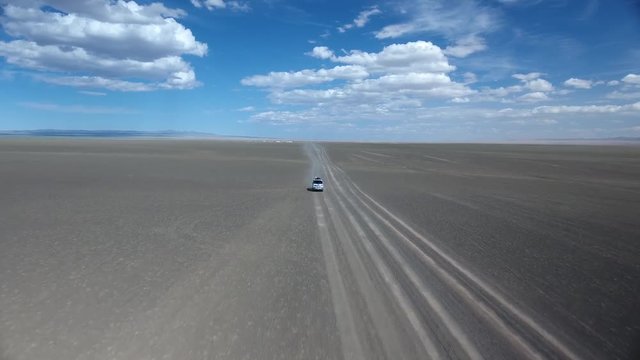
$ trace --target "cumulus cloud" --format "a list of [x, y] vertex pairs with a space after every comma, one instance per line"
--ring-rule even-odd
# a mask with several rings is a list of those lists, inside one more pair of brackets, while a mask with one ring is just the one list
[[352, 85], [352, 89], [368, 92], [404, 91], [406, 93], [412, 93], [416, 95], [422, 94], [427, 96], [448, 98], [459, 97], [469, 95], [472, 91], [465, 86], [454, 82], [445, 73], [406, 73], [402, 74], [388, 74], [375, 79], [368, 79]]
[[[197, 41], [189, 30], [175, 20], [185, 14], [182, 10], [168, 8], [158, 2], [142, 6], [134, 1], [89, 0], [85, 1], [57, 0], [34, 0], [23, 2], [11, 2], [3, 6], [3, 14], [0, 18], [0, 23], [7, 34], [16, 39], [8, 41], [0, 41], [0, 56], [5, 57], [9, 64], [50, 74], [39, 78], [60, 84], [83, 87], [100, 87], [111, 90], [136, 91], [159, 89], [188, 89], [199, 85], [192, 67], [181, 57], [185, 55], [205, 56], [207, 52], [207, 45]], [[66, 74], [60, 78], [51, 72]]]
[[321, 59], [328, 59], [333, 62], [347, 64], [327, 70], [323, 69], [317, 70], [304, 70], [296, 72], [273, 72], [267, 75], [258, 75], [243, 79], [243, 84], [254, 86], [269, 86], [273, 87], [294, 86], [324, 82], [339, 78], [350, 80], [355, 80], [369, 77], [369, 74], [408, 74], [404, 79], [412, 79], [421, 78], [425, 74], [443, 76], [449, 79], [447, 73], [456, 69], [448, 61], [442, 50], [437, 46], [429, 42], [419, 41], [400, 44], [394, 44], [384, 47], [379, 53], [371, 53], [358, 50], [353, 50], [342, 56], [336, 56], [333, 51], [325, 47], [316, 47], [308, 54]]
[[328, 47], [322, 46], [317, 46], [319, 47], [314, 47], [311, 52], [308, 52], [307, 55], [317, 58], [322, 59], [330, 59], [335, 57], [335, 56], [332, 50], [331, 51]]
[[[6, 5], [13, 4], [22, 9], [37, 9], [43, 6], [49, 6], [65, 14], [76, 14], [81, 16], [106, 22], [117, 23], [133, 23], [146, 24], [152, 22], [161, 23], [164, 18], [181, 18], [187, 14], [181, 9], [173, 9], [165, 7], [162, 3], [155, 2], [145, 5], [141, 5], [134, 1], [77, 0], [13, 0], [2, 2]], [[28, 11], [27, 13], [32, 16], [41, 16], [37, 11]]]
[[419, 41], [402, 44], [394, 44], [384, 47], [382, 51], [378, 53], [370, 53], [357, 50], [353, 50], [343, 56], [336, 56], [331, 58], [332, 61], [353, 65], [360, 65], [374, 72], [448, 72], [453, 71], [455, 67], [450, 65], [442, 49], [430, 42]]
[[[456, 68], [449, 63], [446, 50], [426, 41], [391, 44], [376, 51], [349, 50], [335, 51], [325, 46], [316, 46], [306, 54], [333, 66], [325, 69], [309, 69], [286, 72], [274, 72], [246, 77], [242, 81], [243, 85], [264, 88], [273, 107], [267, 111], [256, 111], [248, 115], [248, 121], [288, 126], [294, 129], [301, 125], [329, 126], [333, 129], [343, 128], [351, 132], [353, 124], [360, 130], [373, 124], [382, 128], [424, 129], [437, 123], [455, 122], [462, 124], [472, 121], [497, 122], [507, 123], [515, 119], [522, 124], [537, 125], [552, 125], [587, 114], [619, 114], [615, 116], [630, 116], [640, 111], [640, 103], [621, 105], [566, 105], [540, 106], [566, 88], [558, 91], [542, 72], [513, 74], [512, 87], [507, 84], [498, 88], [486, 88], [474, 89], [469, 86], [477, 81], [476, 74], [461, 72], [455, 74]], [[498, 111], [493, 103], [484, 108], [476, 105], [480, 102], [495, 102], [512, 103], [513, 108]], [[591, 82], [591, 86], [596, 86], [599, 82]]]
[[[537, 72], [533, 72], [526, 74], [514, 74], [513, 77], [520, 80], [525, 88], [530, 90], [536, 93], [544, 93], [553, 91], [554, 89], [553, 85], [548, 81], [541, 78], [542, 74]], [[534, 95], [539, 98], [539, 95]]]
[[476, 0], [431, 0], [429, 1], [402, 1], [398, 8], [403, 17], [407, 17], [404, 21], [386, 26], [376, 32], [376, 37], [380, 39], [398, 38], [404, 36], [424, 33], [441, 35], [454, 43], [444, 50], [445, 55], [462, 58], [487, 49], [486, 41], [482, 35], [498, 30], [502, 22], [499, 12], [495, 9], [484, 5]]
[[345, 64], [362, 66], [371, 72], [449, 72], [455, 70], [455, 67], [449, 64], [448, 60], [441, 48], [429, 42], [423, 41], [418, 41], [401, 44], [394, 44], [384, 47], [382, 51], [378, 53], [371, 53], [358, 50], [352, 50], [341, 56], [336, 56], [333, 51], [324, 46], [314, 47], [307, 55], [317, 58]]
[[511, 75], [513, 78], [519, 80], [520, 84], [509, 86], [503, 86], [496, 88], [492, 88], [484, 87], [479, 89], [471, 98], [472, 101], [507, 102], [536, 102], [549, 100], [549, 94], [566, 94], [566, 90], [555, 90], [554, 86], [548, 81], [542, 78], [544, 74], [537, 72], [519, 73]]
[[526, 87], [529, 89], [533, 91], [540, 92], [549, 92], [554, 90], [554, 88], [550, 82], [546, 80], [542, 79], [536, 79], [526, 83]]
[[352, 23], [346, 24], [337, 28], [339, 32], [345, 32], [350, 29], [355, 27], [360, 28], [364, 27], [369, 21], [371, 17], [382, 13], [377, 6], [373, 6], [360, 12], [358, 16], [354, 19]]
[[572, 87], [578, 89], [589, 89], [592, 87], [593, 83], [591, 80], [587, 80], [575, 78], [571, 78], [567, 80], [564, 83], [565, 86]]
[[620, 85], [617, 90], [611, 92], [606, 95], [606, 98], [611, 99], [623, 100], [634, 99], [640, 98], [640, 93], [638, 90], [640, 87], [640, 75], [634, 74], [628, 74], [621, 79], [621, 81], [615, 80], [610, 81], [606, 84], [609, 86], [616, 86]]
[[[366, 52], [358, 50], [347, 51], [342, 55], [337, 55], [327, 47], [315, 47], [308, 55], [342, 65], [327, 69], [309, 69], [292, 72], [275, 72], [247, 77], [241, 81], [243, 85], [261, 87], [268, 89], [269, 97], [273, 104], [284, 106], [303, 106], [307, 108], [297, 111], [287, 110], [262, 112], [252, 116], [252, 120], [288, 124], [301, 121], [305, 119], [312, 122], [322, 121], [329, 117], [333, 119], [346, 118], [389, 118], [413, 109], [423, 108], [425, 102], [432, 99], [466, 101], [475, 91], [451, 79], [449, 73], [455, 70], [448, 60], [441, 48], [429, 42], [417, 41], [389, 45], [376, 52]], [[466, 74], [465, 78], [472, 78], [474, 74]], [[342, 80], [338, 83], [331, 83], [336, 80]]]
[[625, 84], [640, 85], [640, 75], [634, 74], [627, 74], [622, 80]]
[[329, 69], [325, 69], [313, 70], [307, 69], [295, 72], [271, 72], [267, 75], [257, 75], [242, 79], [241, 83], [248, 86], [280, 88], [305, 86], [311, 84], [318, 84], [332, 81], [340, 79], [345, 80], [354, 80], [366, 78], [369, 74], [364, 67], [355, 65], [348, 65], [346, 66], [339, 66]]

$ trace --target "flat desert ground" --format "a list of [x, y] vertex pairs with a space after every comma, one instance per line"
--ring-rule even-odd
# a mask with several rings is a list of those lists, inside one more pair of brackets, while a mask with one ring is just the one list
[[[575, 359], [637, 359], [640, 351], [640, 146], [311, 143], [194, 140], [46, 139], [0, 139], [0, 360], [45, 359], [513, 359], [542, 358]], [[312, 176], [324, 177], [325, 192], [307, 191]]]

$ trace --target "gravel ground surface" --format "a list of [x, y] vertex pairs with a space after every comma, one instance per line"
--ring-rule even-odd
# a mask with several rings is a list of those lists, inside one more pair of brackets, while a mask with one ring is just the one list
[[339, 358], [340, 345], [335, 330], [331, 299], [313, 211], [306, 188], [308, 161], [298, 144], [148, 140], [3, 140], [0, 144], [0, 230], [0, 341], [3, 359], [200, 359]]
[[[176, 140], [5, 139], [0, 141], [0, 358], [4, 360], [37, 359], [424, 359], [605, 358], [634, 359], [640, 354], [631, 347], [640, 342], [640, 226], [640, 147], [582, 146], [327, 144]], [[327, 190], [319, 194], [305, 191], [312, 176], [324, 176]]]
[[634, 359], [640, 356], [640, 147], [592, 146], [492, 145], [441, 144], [435, 145], [329, 144], [325, 146], [329, 157], [337, 168], [344, 170], [349, 180], [450, 255], [480, 277], [569, 346], [577, 349], [582, 357]]

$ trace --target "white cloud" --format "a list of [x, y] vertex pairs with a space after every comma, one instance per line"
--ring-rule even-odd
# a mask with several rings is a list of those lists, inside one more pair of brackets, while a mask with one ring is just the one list
[[218, 8], [225, 8], [226, 6], [224, 0], [191, 0], [192, 4], [193, 4], [197, 7], [201, 7], [203, 6], [210, 10], [212, 10]]
[[166, 80], [158, 85], [160, 88], [171, 89], [190, 89], [200, 85], [200, 83], [196, 80], [195, 73], [190, 69], [185, 69], [184, 71], [180, 71], [172, 73]]
[[374, 6], [370, 8], [361, 12], [358, 16], [354, 21], [355, 26], [357, 27], [361, 27], [365, 26], [368, 22], [371, 16], [377, 15], [382, 13], [378, 8], [377, 6]]
[[125, 58], [119, 59], [97, 55], [79, 47], [69, 49], [54, 45], [39, 45], [34, 42], [22, 40], [15, 40], [7, 43], [0, 41], [0, 55], [5, 57], [7, 62], [24, 68], [65, 72], [82, 72], [111, 77], [140, 77], [148, 79], [159, 79], [166, 78], [176, 73], [191, 71], [190, 65], [178, 56], [170, 56], [152, 59], [148, 61]]
[[594, 83], [590, 80], [581, 79], [575, 78], [570, 78], [564, 82], [564, 85], [578, 89], [590, 89]]
[[519, 99], [519, 100], [527, 102], [533, 102], [544, 101], [549, 99], [547, 95], [545, 93], [541, 92], [531, 92], [533, 93], [528, 93], [517, 98]]
[[208, 10], [223, 9], [227, 8], [233, 11], [237, 11], [246, 12], [251, 10], [250, 6], [246, 3], [241, 2], [237, 1], [213, 0], [191, 0], [191, 2], [195, 7], [200, 8], [204, 7], [208, 9]]
[[[339, 78], [331, 72], [340, 67], [325, 69], [310, 69], [291, 72], [276, 72], [248, 77], [241, 82], [245, 85], [265, 87], [272, 105], [271, 110], [248, 114], [249, 121], [288, 126], [292, 129], [306, 125], [330, 127], [334, 130], [343, 126], [347, 132], [371, 126], [422, 131], [438, 123], [459, 125], [447, 125], [448, 130], [455, 126], [478, 127], [468, 122], [503, 124], [515, 119], [522, 124], [541, 127], [541, 125], [568, 124], [564, 119], [576, 119], [585, 114], [620, 114], [616, 116], [630, 116], [640, 111], [640, 103], [625, 105], [571, 105], [537, 106], [566, 89], [557, 90], [540, 72], [514, 74], [513, 86], [475, 89], [468, 86], [477, 80], [475, 74], [461, 72], [454, 77], [450, 74], [455, 71], [443, 49], [429, 42], [418, 41], [388, 45], [377, 52], [366, 52], [358, 50], [338, 52], [325, 47], [315, 47], [306, 55], [346, 67], [358, 67], [365, 72], [362, 77], [355, 76]], [[500, 111], [491, 103], [486, 109], [473, 104], [481, 101], [495, 101], [513, 104], [511, 109]]]
[[551, 83], [546, 80], [542, 79], [536, 79], [526, 83], [526, 87], [531, 90], [537, 92], [549, 92], [554, 90], [554, 88]]
[[517, 73], [519, 74], [514, 74], [513, 77], [522, 81], [525, 82], [531, 81], [539, 78], [543, 75], [542, 74], [538, 72], [530, 72], [532, 73], [523, 74]]
[[[146, 24], [151, 22], [162, 23], [164, 18], [180, 18], [185, 16], [186, 14], [183, 10], [167, 8], [161, 3], [155, 2], [145, 5], [139, 4], [135, 1], [73, 0], [6, 0], [2, 2], [8, 6], [12, 4], [17, 8], [24, 9], [38, 9], [46, 5], [58, 10], [66, 14], [74, 14], [84, 17], [110, 23], [131, 23]], [[25, 13], [29, 17], [38, 17], [42, 15], [37, 11], [29, 11]]]
[[357, 50], [353, 50], [346, 55], [333, 57], [332, 61], [354, 65], [359, 65], [364, 66], [368, 70], [374, 72], [447, 72], [453, 71], [455, 67], [449, 64], [448, 60], [441, 49], [430, 42], [419, 41], [402, 44], [394, 44], [384, 47], [382, 51], [378, 53], [370, 53]]
[[[483, 87], [470, 98], [472, 101], [511, 102], [515, 101], [524, 102], [535, 102], [549, 100], [549, 94], [566, 94], [568, 90], [555, 90], [554, 86], [548, 81], [541, 78], [544, 74], [537, 72], [522, 74], [513, 74], [512, 77], [520, 81], [520, 85], [514, 85], [506, 87], [491, 88]], [[514, 98], [514, 94], [522, 93], [527, 92], [526, 94], [520, 95]]]
[[402, 74], [388, 74], [375, 79], [368, 79], [352, 85], [353, 89], [366, 92], [375, 92], [382, 93], [390, 91], [403, 91], [417, 96], [440, 97], [448, 98], [459, 97], [469, 95], [473, 92], [465, 86], [454, 82], [445, 73], [406, 73]]
[[[340, 79], [352, 81], [344, 90], [353, 91], [383, 92], [392, 89], [425, 93], [430, 93], [436, 96], [448, 96], [457, 97], [469, 94], [469, 89], [462, 84], [455, 83], [448, 77], [447, 73], [455, 69], [448, 61], [440, 48], [429, 42], [420, 41], [401, 44], [394, 44], [384, 47], [379, 53], [371, 53], [354, 50], [342, 56], [335, 56], [333, 52], [325, 47], [315, 47], [309, 55], [345, 64], [331, 69], [305, 70], [294, 72], [273, 72], [266, 75], [256, 75], [241, 80], [244, 85], [276, 88], [297, 87], [313, 84], [318, 84]], [[372, 74], [379, 77], [371, 78]], [[295, 94], [290, 92], [286, 95]]]
[[372, 16], [377, 15], [382, 13], [377, 6], [373, 6], [369, 8], [360, 12], [358, 16], [354, 19], [352, 23], [346, 24], [337, 28], [339, 32], [345, 32], [350, 29], [354, 27], [361, 28], [365, 26], [369, 21]]
[[[513, 77], [520, 80], [523, 84], [524, 87], [536, 93], [541, 92], [550, 92], [554, 90], [553, 85], [548, 81], [541, 78], [542, 74], [541, 73], [533, 72], [534, 73], [522, 74], [514, 74]], [[530, 95], [534, 97], [540, 95]]]
[[465, 72], [463, 75], [465, 85], [466, 84], [471, 84], [477, 82], [477, 75], [471, 72]]
[[448, 38], [454, 39], [475, 34], [491, 32], [498, 28], [500, 24], [500, 19], [497, 11], [490, 7], [481, 5], [478, 1], [474, 0], [457, 1], [453, 2], [445, 0], [432, 0], [428, 1], [404, 1], [399, 4], [400, 13], [407, 17], [406, 21], [386, 26], [376, 33], [376, 37], [380, 39], [393, 38], [411, 34], [431, 32], [441, 34]]
[[449, 46], [443, 51], [447, 55], [463, 58], [468, 56], [476, 52], [482, 51], [487, 48], [484, 39], [475, 35], [471, 35], [460, 39], [456, 42], [454, 46]]
[[640, 98], [640, 92], [636, 91], [627, 92], [621, 91], [614, 91], [606, 95], [607, 98], [612, 99], [624, 99], [622, 100], [635, 99]]
[[[0, 17], [0, 22], [5, 32], [16, 40], [0, 41], [0, 56], [5, 57], [8, 63], [24, 68], [47, 72], [65, 72], [67, 79], [78, 78], [83, 79], [94, 78], [102, 81], [85, 82], [87, 87], [103, 84], [130, 83], [133, 78], [138, 85], [131, 87], [137, 89], [187, 89], [198, 85], [193, 68], [180, 56], [185, 55], [205, 56], [207, 52], [207, 45], [197, 41], [189, 29], [178, 23], [173, 17], [184, 16], [183, 10], [170, 9], [159, 3], [140, 5], [133, 1], [126, 2], [122, 1], [115, 2], [104, 0], [72, 1], [67, 0], [36, 0], [29, 2], [12, 3], [3, 6], [4, 16]], [[107, 86], [106, 89], [121, 89], [128, 92], [128, 86]], [[57, 12], [43, 10], [45, 5], [61, 11]]]
[[349, 65], [345, 66], [337, 66], [330, 69], [308, 70], [310, 69], [294, 72], [272, 72], [267, 75], [257, 75], [242, 79], [241, 84], [249, 86], [281, 88], [303, 86], [311, 84], [318, 84], [332, 81], [340, 79], [345, 80], [354, 80], [366, 78], [369, 74], [364, 67], [355, 65]]
[[391, 103], [413, 104], [420, 103], [425, 100], [438, 98], [445, 99], [462, 98], [475, 92], [461, 84], [453, 82], [445, 74], [413, 73], [407, 74], [391, 74], [376, 78], [352, 83], [343, 87], [319, 90], [313, 89], [298, 89], [287, 91], [278, 91], [271, 94], [272, 101], [279, 104], [305, 104], [310, 105], [329, 104], [346, 106], [345, 111], [350, 111], [352, 107], [364, 103], [385, 106]]
[[385, 27], [376, 33], [376, 38], [381, 39], [396, 38], [411, 33], [418, 32], [419, 27], [415, 24], [409, 23], [403, 24], [397, 24], [385, 26]]
[[481, 88], [476, 97], [475, 98], [476, 100], [487, 101], [506, 101], [509, 96], [513, 94], [523, 92], [523, 87], [519, 85], [514, 85], [514, 86], [494, 88]]
[[134, 92], [139, 92], [156, 90], [160, 88], [157, 84], [153, 84], [106, 78], [95, 76], [41, 76], [36, 77], [41, 81], [52, 84], [82, 88], [99, 88], [113, 91]]
[[360, 102], [345, 106], [339, 103], [327, 102], [298, 110], [272, 110], [251, 115], [248, 121], [264, 123], [276, 126], [285, 126], [290, 129], [308, 132], [309, 126], [329, 128], [333, 131], [343, 131], [351, 137], [355, 135], [372, 135], [369, 131], [374, 129], [388, 140], [390, 133], [401, 135], [406, 140], [406, 135], [417, 134], [419, 139], [431, 139], [434, 132], [447, 137], [451, 136], [458, 137], [461, 131], [468, 135], [474, 133], [483, 133], [489, 126], [496, 131], [507, 133], [513, 129], [511, 125], [521, 127], [529, 124], [521, 135], [530, 139], [532, 126], [551, 126], [561, 123], [565, 126], [578, 126], [579, 120], [587, 117], [596, 118], [605, 114], [608, 119], [636, 116], [640, 110], [640, 103], [621, 105], [576, 105], [542, 106], [530, 108], [510, 108], [499, 110], [489, 108], [448, 105], [444, 106], [425, 107], [423, 103], [398, 101], [385, 103]]
[[191, 32], [172, 18], [154, 17], [146, 17], [138, 13], [131, 22], [117, 22], [109, 17], [107, 20], [85, 17], [79, 14], [71, 13], [66, 15], [52, 12], [46, 12], [36, 8], [23, 8], [8, 4], [4, 9], [5, 13], [0, 21], [6, 33], [15, 38], [27, 39], [41, 46], [59, 46], [63, 52], [68, 47], [81, 49], [98, 56], [115, 57], [124, 57], [140, 60], [147, 60], [167, 56], [174, 56], [185, 54], [204, 56], [207, 51], [207, 45], [196, 41]]
[[602, 105], [566, 105], [538, 106], [530, 109], [524, 108], [517, 109], [511, 108], [506, 108], [495, 112], [490, 110], [486, 111], [484, 115], [487, 117], [525, 118], [534, 118], [539, 119], [541, 114], [549, 118], [553, 117], [561, 119], [571, 115], [590, 115], [609, 114], [632, 115], [640, 111], [640, 102], [621, 105], [614, 105], [610, 104]]
[[[273, 125], [285, 125], [306, 124], [310, 123], [309, 119], [318, 119], [318, 114], [314, 111], [300, 111], [296, 112], [288, 111], [265, 111], [252, 115], [250, 119], [253, 122], [264, 122]], [[317, 122], [317, 120], [313, 122]]]
[[[315, 123], [331, 119], [336, 122], [340, 119], [388, 119], [403, 115], [426, 116], [417, 109], [424, 109], [425, 102], [439, 100], [460, 102], [469, 101], [469, 96], [476, 93], [464, 84], [453, 81], [448, 74], [455, 69], [448, 61], [441, 48], [429, 42], [418, 41], [386, 46], [378, 52], [367, 52], [353, 50], [339, 56], [326, 47], [315, 47], [308, 55], [344, 65], [328, 69], [310, 69], [293, 72], [274, 72], [264, 75], [256, 75], [242, 79], [242, 84], [250, 86], [265, 87], [269, 89], [269, 98], [273, 104], [284, 107], [293, 106], [306, 108], [295, 111], [288, 109], [263, 112], [250, 117], [254, 121], [264, 121], [270, 123], [289, 124], [302, 122], [306, 119]], [[325, 84], [334, 80], [343, 80], [343, 83], [333, 83], [327, 88]], [[474, 74], [465, 74], [465, 78], [470, 79], [474, 78]]]
[[582, 105], [570, 106], [566, 105], [556, 106], [540, 106], [533, 109], [532, 114], [558, 114], [581, 113], [590, 113], [594, 114], [628, 112], [636, 112], [640, 111], [640, 102], [636, 102], [636, 103], [624, 105]]
[[622, 80], [622, 82], [627, 83], [625, 84], [640, 85], [640, 75], [634, 74], [627, 74]]
[[103, 92], [89, 91], [80, 91], [78, 92], [85, 95], [94, 96], [106, 96], [107, 94]]
[[608, 82], [607, 81], [607, 86], [616, 86], [620, 84], [621, 83], [617, 80], [613, 80]]
[[240, 108], [236, 111], [245, 112], [254, 112], [256, 110], [254, 106], [247, 106], [245, 107]]
[[330, 59], [335, 57], [334, 53], [328, 47], [322, 46], [317, 46], [319, 47], [314, 47], [312, 51], [307, 53], [307, 55], [317, 58], [322, 59]]

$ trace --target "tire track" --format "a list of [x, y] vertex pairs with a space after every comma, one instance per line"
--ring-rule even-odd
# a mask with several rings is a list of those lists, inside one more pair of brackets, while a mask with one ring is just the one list
[[[418, 275], [404, 265], [397, 250], [389, 247], [389, 241], [383, 237], [378, 229], [373, 228], [376, 238], [383, 240], [385, 249], [393, 253], [397, 263], [401, 264], [405, 273], [409, 274], [410, 280], [420, 289], [420, 293], [427, 296], [427, 304], [416, 305], [395, 276], [392, 269], [366, 233], [372, 229], [371, 224], [357, 218], [353, 211], [348, 209], [348, 205], [339, 198], [332, 194], [323, 198], [324, 206], [330, 215], [331, 223], [325, 220], [323, 207], [316, 205], [321, 231], [329, 225], [335, 227], [339, 240], [335, 243], [348, 254], [348, 264], [338, 264], [328, 260], [327, 268], [338, 267], [343, 271], [350, 269], [358, 280], [358, 285], [367, 303], [367, 309], [354, 309], [351, 313], [371, 316], [376, 331], [386, 353], [384, 358], [397, 359], [403, 358], [430, 359], [452, 358], [469, 359], [481, 359], [480, 354], [461, 331], [439, 302], [423, 284], [419, 284]], [[403, 351], [402, 342], [398, 337], [403, 332], [420, 345], [412, 351]], [[370, 263], [384, 283], [375, 287], [365, 269], [364, 262]], [[314, 148], [312, 153], [323, 167], [326, 174], [332, 171], [319, 149]], [[425, 307], [429, 308], [429, 313], [433, 315], [434, 323], [425, 323], [421, 313]], [[398, 313], [393, 311], [394, 307], [400, 310], [401, 319], [406, 325], [398, 329], [399, 320], [390, 321], [392, 316], [398, 317]], [[395, 304], [386, 304], [376, 299], [382, 298], [384, 294], [390, 294]], [[338, 300], [338, 307], [342, 307], [350, 302]], [[356, 235], [352, 238], [346, 229], [347, 225]], [[380, 354], [368, 354], [370, 358], [380, 358]], [[355, 340], [342, 337], [344, 344]], [[364, 254], [357, 252], [356, 247], [364, 248]], [[362, 344], [367, 349], [371, 349], [370, 344]], [[342, 292], [337, 284], [336, 293]], [[319, 203], [316, 197], [314, 203]], [[382, 286], [384, 293], [380, 293]]]
[[325, 260], [335, 315], [342, 346], [342, 350], [344, 359], [367, 359], [364, 354], [346, 292], [345, 286], [340, 273], [335, 249], [332, 242], [324, 212], [319, 199], [314, 196], [314, 204], [322, 249]]
[[[504, 339], [520, 357], [530, 359], [552, 358], [581, 359], [578, 353], [563, 340], [509, 300], [502, 294], [413, 228], [351, 182], [343, 171], [332, 164], [322, 147], [313, 145], [310, 154], [315, 165], [320, 163], [331, 185], [328, 189], [331, 193], [324, 196], [323, 200], [330, 213], [335, 225], [340, 217], [357, 234], [355, 238], [366, 251], [358, 258], [350, 257], [350, 262], [372, 262], [385, 281], [385, 287], [391, 294], [423, 346], [422, 358], [459, 358], [482, 359], [481, 353], [425, 281], [424, 276], [407, 261], [400, 248], [411, 253], [481, 320], [497, 335]], [[411, 289], [401, 287], [393, 270], [399, 271], [406, 281], [401, 284]], [[419, 299], [409, 298], [406, 291], [419, 294]], [[426, 311], [428, 315], [425, 319], [417, 315], [420, 310]], [[386, 256], [381, 256], [376, 246], [384, 249]], [[356, 276], [362, 278], [362, 271], [358, 270]]]
[[385, 263], [380, 255], [373, 247], [371, 243], [366, 241], [366, 236], [362, 228], [353, 217], [351, 213], [347, 212], [342, 202], [340, 206], [350, 222], [354, 227], [360, 238], [361, 238], [371, 260], [375, 265], [384, 280], [386, 285], [407, 318], [421, 342], [423, 351], [432, 359], [437, 359], [441, 358], [439, 347], [433, 341], [425, 328], [419, 319], [418, 312], [411, 303], [407, 295], [402, 289], [392, 274], [391, 270]]

